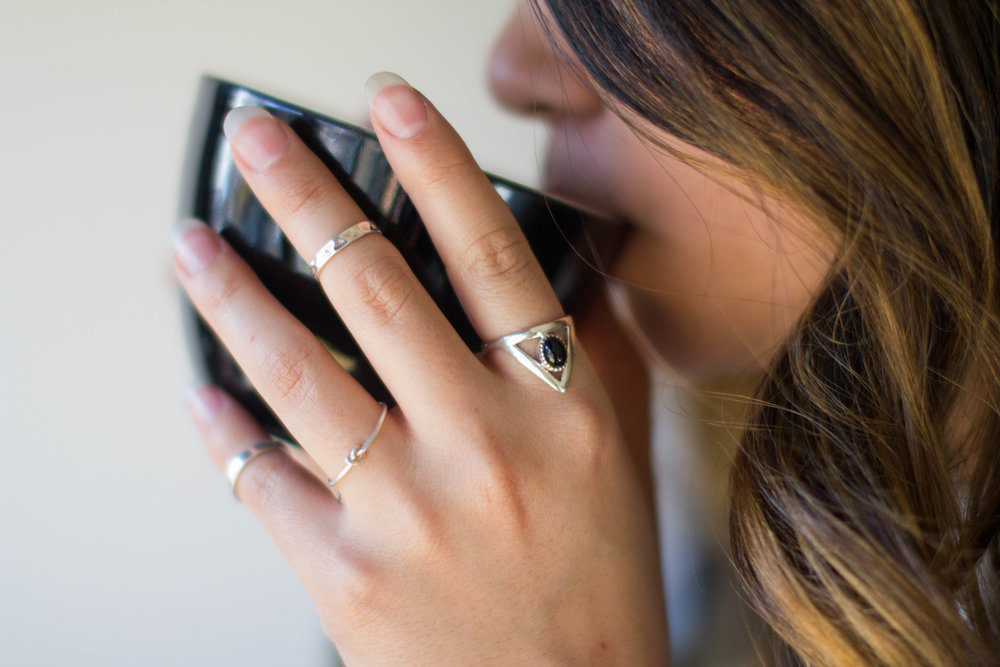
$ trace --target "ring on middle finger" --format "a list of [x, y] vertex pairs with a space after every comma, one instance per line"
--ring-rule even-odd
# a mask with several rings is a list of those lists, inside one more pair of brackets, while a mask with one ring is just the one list
[[363, 221], [354, 225], [325, 243], [317, 252], [309, 266], [313, 276], [318, 278], [320, 272], [335, 254], [341, 251], [351, 243], [370, 234], [382, 234], [381, 230], [373, 223], [369, 221]]

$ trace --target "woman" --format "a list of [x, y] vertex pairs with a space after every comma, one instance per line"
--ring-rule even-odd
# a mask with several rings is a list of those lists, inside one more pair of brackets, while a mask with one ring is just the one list
[[[760, 377], [732, 471], [730, 530], [733, 553], [749, 599], [782, 641], [778, 655], [817, 664], [988, 664], [998, 652], [997, 528], [1000, 497], [997, 255], [999, 10], [995, 0], [942, 3], [929, 0], [606, 0], [550, 0], [534, 8], [525, 3], [497, 46], [490, 81], [504, 105], [545, 114], [554, 131], [551, 188], [629, 221], [636, 230], [615, 271], [628, 288], [628, 311], [661, 356], [696, 382], [757, 368]], [[317, 278], [400, 405], [383, 418], [382, 410], [267, 293], [228, 247], [206, 228], [188, 220], [175, 228], [177, 275], [189, 295], [314, 461], [318, 476], [285, 450], [270, 449], [244, 466], [235, 491], [260, 519], [305, 583], [347, 663], [471, 664], [484, 662], [662, 664], [668, 655], [653, 526], [636, 467], [597, 369], [613, 368], [615, 346], [579, 345], [514, 223], [454, 132], [431, 104], [396, 76], [379, 74], [368, 83], [373, 126], [399, 178], [423, 215], [470, 319], [483, 339], [500, 341], [478, 357], [466, 350], [387, 241], [356, 225], [364, 216], [286, 127], [260, 110], [235, 110], [227, 119], [227, 134], [244, 177], [307, 262], [339, 234], [348, 243], [322, 266]], [[193, 393], [196, 421], [219, 467], [267, 437], [246, 413], [214, 387]], [[503, 344], [513, 332], [540, 339], [546, 349], [519, 354]], [[362, 466], [338, 480], [347, 452], [364, 444]]]

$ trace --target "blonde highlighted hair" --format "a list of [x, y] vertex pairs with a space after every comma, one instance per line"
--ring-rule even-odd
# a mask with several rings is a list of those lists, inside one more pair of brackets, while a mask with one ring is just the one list
[[997, 268], [1000, 257], [1000, 12], [997, 0], [547, 0], [550, 15], [604, 96], [628, 118], [639, 118], [721, 159], [755, 182], [777, 190], [838, 243], [836, 258], [820, 293], [763, 376], [753, 399], [731, 478], [730, 538], [733, 555], [750, 601], [779, 636], [778, 661], [814, 664], [960, 665], [994, 664], [1000, 652], [1000, 285]]

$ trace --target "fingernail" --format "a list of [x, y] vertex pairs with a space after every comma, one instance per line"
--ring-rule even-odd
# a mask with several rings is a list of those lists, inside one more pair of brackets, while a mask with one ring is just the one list
[[204, 423], [211, 421], [221, 410], [224, 404], [224, 398], [221, 390], [212, 385], [196, 382], [185, 388], [185, 396], [197, 421]]
[[286, 149], [289, 143], [289, 138], [279, 121], [264, 108], [247, 106], [234, 108], [227, 115], [224, 121], [223, 130], [234, 151], [245, 164], [255, 171], [264, 171], [276, 161]]
[[427, 109], [423, 99], [404, 79], [393, 73], [381, 72], [370, 77], [365, 85], [365, 94], [372, 111], [382, 126], [391, 134], [398, 138], [408, 139], [416, 136], [424, 127], [428, 119]]
[[219, 236], [205, 224], [199, 220], [191, 218], [183, 218], [175, 222], [170, 232], [170, 237], [176, 256], [186, 271], [190, 274], [197, 273], [216, 257], [222, 249], [222, 242]]

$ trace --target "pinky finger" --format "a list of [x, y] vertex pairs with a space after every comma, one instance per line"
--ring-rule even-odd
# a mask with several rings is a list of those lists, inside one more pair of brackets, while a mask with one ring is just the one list
[[[334, 549], [340, 506], [323, 482], [296, 460], [289, 451], [276, 449], [249, 460], [239, 477], [234, 491], [260, 521], [287, 560], [308, 586], [319, 575], [318, 568], [329, 568], [329, 551]], [[188, 395], [191, 411], [201, 436], [217, 468], [224, 473], [228, 462], [254, 445], [269, 440], [269, 436], [245, 409], [218, 387], [208, 385], [191, 390]]]

